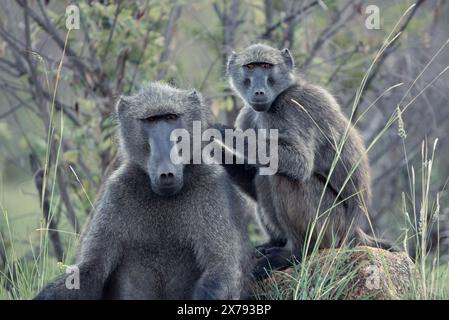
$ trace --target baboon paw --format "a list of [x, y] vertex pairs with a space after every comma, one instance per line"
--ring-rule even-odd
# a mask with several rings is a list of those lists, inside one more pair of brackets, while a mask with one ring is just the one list
[[294, 261], [294, 258], [289, 250], [281, 247], [266, 248], [266, 254], [256, 260], [255, 267], [253, 272], [253, 276], [258, 280], [268, 277], [271, 271], [278, 270], [282, 270], [292, 266], [292, 261]]
[[278, 238], [280, 239], [274, 239], [266, 243], [259, 245], [255, 247], [255, 251], [254, 253], [256, 257], [262, 257], [266, 255], [274, 249], [277, 248], [281, 248], [285, 246], [287, 242], [287, 240], [283, 238]]

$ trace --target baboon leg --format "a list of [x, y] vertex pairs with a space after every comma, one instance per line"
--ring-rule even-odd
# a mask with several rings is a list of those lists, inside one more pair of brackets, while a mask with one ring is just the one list
[[273, 202], [272, 193], [272, 184], [268, 176], [256, 176], [256, 183], [258, 191], [258, 194], [263, 194], [264, 196], [259, 198], [259, 203], [258, 212], [262, 222], [269, 236], [269, 241], [266, 243], [261, 245], [261, 250], [262, 249], [280, 246], [281, 248], [285, 243], [285, 233], [279, 221], [278, 216]]
[[102, 299], [104, 283], [104, 280], [101, 275], [101, 271], [97, 270], [103, 268], [99, 261], [97, 265], [81, 264], [79, 267], [79, 276], [80, 288], [70, 288], [67, 284], [68, 280], [66, 279], [71, 275], [64, 274], [48, 285], [33, 299], [36, 300], [95, 300]]

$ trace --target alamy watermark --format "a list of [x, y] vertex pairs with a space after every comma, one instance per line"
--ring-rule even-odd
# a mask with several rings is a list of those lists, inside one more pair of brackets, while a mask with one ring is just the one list
[[224, 129], [224, 138], [221, 130], [210, 128], [203, 131], [202, 130], [200, 121], [192, 121], [192, 136], [187, 129], [176, 129], [171, 132], [170, 140], [176, 142], [170, 153], [171, 161], [175, 164], [198, 164], [202, 163], [209, 164], [250, 164], [259, 166], [259, 175], [274, 175], [278, 169], [278, 129], [248, 129], [244, 131], [239, 129]]
[[65, 285], [67, 289], [72, 290], [79, 290], [80, 288], [80, 272], [79, 267], [75, 265], [70, 265], [72, 266], [66, 266], [65, 271], [66, 272], [67, 276], [65, 280]]
[[70, 5], [66, 7], [66, 14], [65, 12], [66, 18], [66, 28], [69, 30], [79, 30], [80, 28], [80, 11], [78, 6], [76, 5]]
[[365, 9], [365, 13], [367, 16], [365, 20], [365, 27], [370, 30], [374, 30], [372, 29], [379, 30], [380, 28], [380, 10], [378, 6], [376, 5], [368, 5]]

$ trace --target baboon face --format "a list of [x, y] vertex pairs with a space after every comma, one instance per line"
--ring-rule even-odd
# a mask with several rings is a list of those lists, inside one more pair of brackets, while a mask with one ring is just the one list
[[147, 171], [150, 178], [151, 187], [154, 192], [162, 196], [170, 196], [179, 192], [183, 185], [183, 163], [176, 164], [172, 162], [171, 156], [173, 156], [172, 151], [174, 149], [176, 141], [170, 140], [171, 132], [175, 129], [185, 128], [184, 122], [179, 115], [172, 113], [156, 114], [139, 120], [147, 137], [150, 152], [147, 164]]
[[257, 44], [249, 47], [240, 53], [232, 53], [228, 62], [228, 74], [230, 78], [232, 87], [240, 95], [242, 99], [256, 111], [261, 112], [268, 111], [276, 97], [293, 83], [292, 77], [292, 73], [294, 65], [292, 57], [288, 49], [278, 50], [265, 45]]
[[128, 159], [136, 163], [148, 174], [151, 188], [155, 193], [161, 196], [171, 196], [180, 192], [184, 184], [184, 164], [176, 158], [177, 153], [175, 137], [171, 135], [174, 129], [185, 129], [191, 134], [193, 120], [205, 122], [204, 108], [200, 95], [194, 91], [179, 90], [163, 84], [153, 83], [146, 90], [135, 96], [121, 98], [118, 107], [118, 114], [122, 146]]

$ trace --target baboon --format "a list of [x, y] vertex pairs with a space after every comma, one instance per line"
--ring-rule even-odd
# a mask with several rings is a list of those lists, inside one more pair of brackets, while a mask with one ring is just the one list
[[184, 128], [192, 135], [192, 121], [201, 121], [202, 127], [207, 127], [211, 120], [211, 115], [200, 94], [195, 91], [180, 90], [161, 83], [151, 83], [145, 90], [134, 96], [122, 97], [117, 105], [121, 159], [120, 166], [108, 179], [90, 224], [82, 240], [77, 265], [79, 269], [80, 289], [66, 289], [66, 276], [61, 277], [43, 289], [36, 299], [239, 299], [243, 293], [246, 276], [251, 271], [249, 242], [238, 218], [245, 205], [241, 195], [221, 166], [200, 164], [178, 164], [169, 156], [176, 141], [172, 141], [171, 134], [174, 129]]
[[[318, 243], [320, 248], [342, 245], [343, 241], [369, 241], [359, 226], [365, 210], [370, 203], [370, 170], [363, 142], [355, 128], [350, 125], [333, 96], [324, 89], [308, 83], [297, 75], [295, 71], [294, 61], [288, 49], [279, 50], [263, 44], [254, 44], [239, 53], [233, 52], [228, 58], [227, 72], [232, 89], [245, 102], [236, 120], [235, 126], [243, 130], [250, 129], [279, 129], [278, 152], [278, 172], [270, 177], [257, 174], [257, 166], [245, 165], [225, 165], [226, 169], [239, 185], [244, 187], [249, 194], [257, 198], [261, 216], [271, 240], [258, 248], [265, 256], [258, 263], [255, 273], [256, 277], [263, 277], [268, 263], [271, 268], [280, 268], [289, 265], [287, 257], [301, 259], [305, 247], [312, 248]], [[345, 141], [336, 158], [337, 151], [343, 138]], [[351, 178], [345, 183], [347, 177]]]

